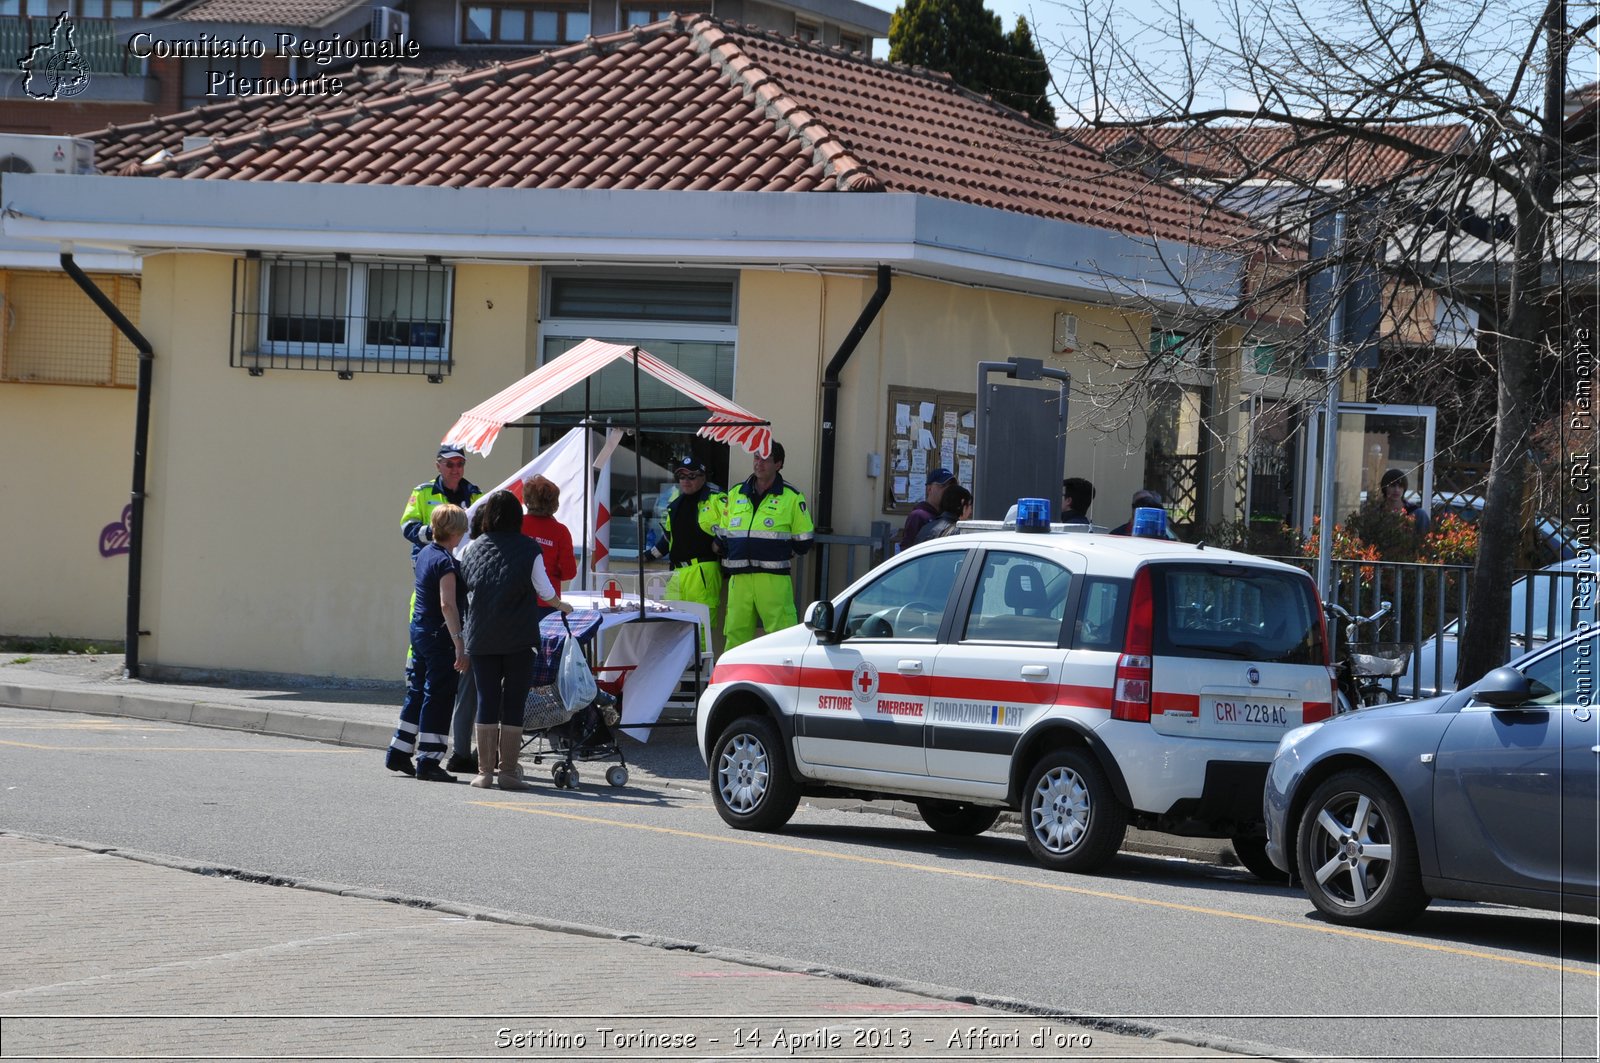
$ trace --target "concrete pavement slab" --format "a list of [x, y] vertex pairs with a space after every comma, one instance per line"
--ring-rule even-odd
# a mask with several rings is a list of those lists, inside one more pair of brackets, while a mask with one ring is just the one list
[[574, 934], [494, 911], [386, 903], [315, 889], [282, 888], [162, 865], [157, 859], [0, 833], [0, 890], [7, 898], [4, 919], [8, 962], [0, 972], [0, 1013], [6, 1058], [345, 1058], [731, 1059], [797, 1055], [825, 1059], [960, 1058], [1050, 1059], [1263, 1058], [1240, 1051], [1085, 1024], [1070, 1016], [1018, 1014], [1002, 1001], [964, 1000], [936, 987], [893, 985], [743, 956], [683, 948], [650, 948], [595, 931]]

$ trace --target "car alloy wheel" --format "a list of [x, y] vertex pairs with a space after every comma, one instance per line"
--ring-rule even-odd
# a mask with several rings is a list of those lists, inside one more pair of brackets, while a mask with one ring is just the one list
[[1031, 852], [1039, 863], [1054, 870], [1085, 872], [1100, 867], [1114, 856], [1126, 833], [1128, 810], [1112, 793], [1103, 771], [1088, 750], [1069, 748], [1046, 754], [1030, 772], [1023, 797], [1024, 835]]
[[725, 822], [740, 829], [775, 830], [786, 823], [798, 805], [799, 789], [789, 772], [781, 740], [770, 721], [759, 717], [742, 717], [728, 726], [716, 743], [710, 778], [714, 805]]
[[1429, 899], [1421, 887], [1420, 866], [1403, 802], [1388, 781], [1372, 769], [1351, 769], [1334, 775], [1315, 788], [1300, 822], [1298, 868], [1309, 898], [1332, 922], [1370, 927], [1398, 925], [1423, 911]]

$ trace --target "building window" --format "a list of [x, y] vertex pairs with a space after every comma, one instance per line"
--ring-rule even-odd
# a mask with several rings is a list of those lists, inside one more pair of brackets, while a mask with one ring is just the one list
[[864, 53], [868, 51], [866, 40], [860, 36], [841, 32], [839, 39], [839, 44], [841, 48], [847, 51]]
[[[587, 338], [639, 346], [725, 396], [734, 398], [737, 280], [732, 274], [690, 274], [641, 271], [631, 272], [546, 271], [540, 362], [548, 362]], [[708, 415], [691, 400], [644, 374], [640, 381], [639, 402], [645, 427], [638, 457], [643, 480], [636, 482], [634, 454], [619, 452], [612, 464], [611, 553], [618, 558], [635, 554], [641, 540], [634, 514], [655, 512], [671, 494], [671, 467], [675, 456], [693, 452], [707, 462], [710, 479], [727, 487], [728, 447], [696, 439], [695, 433]], [[631, 424], [634, 399], [632, 369], [618, 362], [541, 408], [540, 445], [548, 445], [569, 430], [588, 408], [593, 412], [608, 411], [614, 425]]]
[[1168, 369], [1180, 367], [1196, 369], [1210, 369], [1211, 363], [1209, 344], [1200, 338], [1183, 331], [1169, 330], [1153, 330], [1150, 335], [1150, 353], [1152, 360], [1160, 363], [1162, 367]]
[[461, 42], [469, 44], [525, 44], [554, 45], [582, 40], [590, 33], [590, 14], [587, 6], [567, 3], [518, 3], [510, 2], [488, 3], [473, 2], [461, 5]]
[[236, 264], [233, 364], [255, 369], [293, 368], [422, 373], [437, 377], [448, 373], [452, 270], [436, 263], [285, 259], [248, 259]]
[[[138, 357], [136, 348], [117, 328], [64, 274], [28, 270], [0, 271], [0, 380], [11, 382], [132, 388], [136, 382]], [[136, 276], [94, 275], [93, 280], [136, 327], [139, 321], [140, 283]]]
[[797, 18], [795, 24], [795, 36], [803, 41], [816, 42], [822, 40], [822, 30], [820, 24], [810, 22]]
[[685, 15], [708, 14], [714, 13], [712, 5], [708, 0], [699, 3], [694, 0], [684, 0], [684, 2], [659, 4], [641, 3], [623, 3], [622, 8], [622, 26], [626, 28], [646, 25], [662, 21], [670, 17], [673, 12]]
[[78, 0], [76, 16], [84, 19], [105, 18], [129, 18], [144, 17], [147, 11], [152, 11], [159, 6], [160, 0]]

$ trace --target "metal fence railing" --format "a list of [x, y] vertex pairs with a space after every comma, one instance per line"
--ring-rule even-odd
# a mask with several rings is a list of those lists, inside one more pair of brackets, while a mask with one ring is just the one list
[[811, 602], [834, 596], [892, 554], [893, 527], [888, 521], [874, 521], [867, 535], [820, 534], [815, 537], [813, 549], [796, 559], [793, 578], [797, 612], [803, 619], [804, 611]]
[[[1393, 682], [1398, 693], [1415, 697], [1455, 689], [1458, 639], [1471, 608], [1469, 566], [1334, 559], [1331, 591], [1324, 596], [1355, 615], [1370, 615], [1386, 600], [1393, 608], [1378, 624], [1364, 627], [1357, 637], [1364, 642], [1400, 642], [1413, 646], [1407, 674]], [[1595, 571], [1541, 569], [1516, 572], [1509, 605], [1510, 638], [1504, 657], [1509, 660], [1596, 619]], [[1344, 640], [1343, 626], [1329, 622], [1329, 634], [1336, 657]], [[1316, 561], [1300, 557], [1279, 558], [1314, 574]]]
[[[91, 74], [135, 74], [142, 68], [141, 61], [131, 55], [118, 39], [115, 22], [110, 19], [73, 19], [72, 24], [72, 40], [84, 69]], [[0, 54], [12, 63], [31, 55], [34, 47], [52, 44], [55, 16], [38, 17], [8, 15], [0, 17]]]

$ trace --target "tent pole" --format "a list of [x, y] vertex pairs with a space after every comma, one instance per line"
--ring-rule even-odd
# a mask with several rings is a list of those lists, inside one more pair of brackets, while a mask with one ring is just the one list
[[645, 619], [645, 593], [644, 554], [647, 523], [643, 509], [642, 457], [642, 439], [640, 389], [639, 348], [635, 345], [631, 350], [633, 390], [634, 450], [635, 455], [636, 539], [637, 585], [639, 616], [641, 620]]

